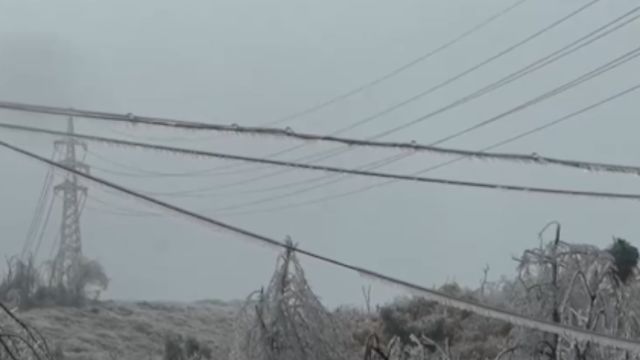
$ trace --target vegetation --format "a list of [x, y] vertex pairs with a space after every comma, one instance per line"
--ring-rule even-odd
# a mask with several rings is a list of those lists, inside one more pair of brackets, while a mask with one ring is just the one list
[[[149, 359], [182, 360], [228, 359], [233, 360], [456, 360], [460, 359], [497, 360], [521, 359], [616, 360], [639, 359], [640, 355], [602, 345], [590, 339], [577, 341], [572, 338], [519, 327], [503, 321], [492, 320], [469, 311], [453, 309], [421, 297], [401, 298], [374, 310], [368, 302], [364, 309], [346, 308], [328, 311], [312, 291], [291, 245], [280, 257], [268, 287], [252, 293], [237, 314], [234, 334], [230, 322], [214, 322], [225, 329], [215, 329], [219, 333], [233, 333], [233, 341], [222, 341], [226, 347], [221, 351], [217, 342], [202, 342], [202, 332], [196, 337], [181, 333], [157, 341], [158, 348]], [[635, 339], [640, 338], [640, 285], [635, 276], [639, 255], [638, 249], [625, 240], [617, 238], [606, 250], [590, 245], [563, 242], [557, 224], [554, 239], [535, 248], [526, 250], [517, 259], [517, 272], [515, 277], [494, 282], [484, 280], [479, 289], [467, 289], [453, 283], [443, 285], [438, 290], [451, 296], [510, 310], [531, 317], [616, 337]], [[43, 298], [53, 298], [64, 303], [64, 296], [60, 294], [46, 295], [39, 272], [35, 271], [31, 261], [12, 263], [11, 271], [0, 286], [0, 292], [9, 299], [27, 299], [33, 304], [44, 304]], [[77, 277], [80, 290], [91, 284], [106, 285], [106, 278], [96, 262], [86, 267], [85, 276]], [[170, 307], [152, 306], [142, 303], [137, 311], [169, 311]], [[147, 338], [155, 333], [136, 318], [136, 326]], [[50, 359], [62, 359], [63, 352], [58, 347]], [[41, 351], [46, 342], [33, 338]], [[28, 347], [15, 348], [27, 357]], [[0, 328], [7, 329], [4, 319], [0, 317]], [[0, 350], [0, 360], [4, 360], [7, 355]], [[202, 302], [199, 306], [216, 306]]]
[[50, 271], [38, 269], [32, 257], [28, 256], [26, 260], [15, 258], [8, 260], [7, 265], [8, 270], [0, 282], [0, 301], [16, 306], [22, 309], [28, 309], [36, 307], [55, 306], [81, 306], [91, 299], [89, 295], [89, 290], [92, 286], [99, 291], [104, 290], [108, 287], [109, 281], [101, 265], [96, 261], [85, 259], [81, 259], [73, 275], [63, 284], [54, 284], [51, 280]]
[[[439, 290], [456, 296], [507, 308], [528, 316], [617, 337], [636, 339], [640, 337], [640, 285], [633, 275], [638, 263], [638, 250], [626, 241], [618, 238], [606, 251], [590, 245], [568, 243], [561, 241], [559, 224], [554, 240], [537, 248], [527, 250], [518, 259], [517, 278], [481, 286], [489, 292], [465, 290], [454, 284], [447, 285]], [[379, 352], [365, 351], [365, 360], [482, 359], [572, 359], [578, 360], [637, 359], [639, 355], [598, 344], [591, 341], [576, 341], [570, 338], [512, 326], [507, 323], [494, 321], [461, 311], [448, 309], [420, 298], [398, 300], [380, 310], [381, 338], [368, 345], [368, 349], [377, 348]]]
[[619, 238], [615, 238], [614, 242], [608, 250], [608, 251], [614, 258], [615, 269], [614, 271], [616, 276], [622, 283], [626, 283], [630, 279], [638, 265], [638, 258], [639, 256], [638, 249], [631, 245], [626, 240]]
[[212, 350], [207, 346], [203, 344], [194, 337], [187, 337], [185, 338], [179, 335], [173, 335], [166, 338], [164, 350], [163, 360], [207, 360], [212, 359]]
[[50, 350], [47, 341], [37, 330], [30, 326], [20, 319], [8, 308], [3, 304], [0, 303], [0, 319], [3, 319], [0, 323], [0, 360], [10, 359], [13, 360], [21, 359], [28, 360], [58, 360]]
[[308, 284], [294, 252], [287, 250], [279, 259], [276, 270], [267, 289], [255, 293], [250, 296], [239, 316], [236, 332], [236, 343], [230, 355], [231, 360], [340, 360], [349, 358], [348, 336], [345, 336], [346, 332], [332, 314], [324, 308]]

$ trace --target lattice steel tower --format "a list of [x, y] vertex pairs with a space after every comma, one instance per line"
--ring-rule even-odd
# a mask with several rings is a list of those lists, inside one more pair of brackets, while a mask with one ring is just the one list
[[[78, 175], [66, 172], [64, 181], [54, 187], [56, 194], [61, 193], [63, 201], [61, 226], [60, 231], [60, 242], [57, 254], [54, 259], [51, 276], [52, 285], [64, 287], [73, 291], [72, 285], [82, 256], [82, 242], [80, 225], [81, 205], [87, 194], [87, 187], [78, 183]], [[77, 147], [81, 147], [86, 152], [87, 144], [71, 136], [66, 137], [55, 141], [55, 149], [62, 152], [62, 159], [59, 163], [69, 168], [86, 173], [89, 173], [89, 166], [77, 159]], [[74, 134], [73, 118], [69, 118], [67, 133]]]

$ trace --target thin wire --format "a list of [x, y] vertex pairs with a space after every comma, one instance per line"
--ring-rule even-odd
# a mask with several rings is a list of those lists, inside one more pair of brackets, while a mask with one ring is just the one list
[[91, 205], [86, 205], [86, 208], [92, 211], [98, 212], [110, 215], [126, 217], [147, 217], [151, 218], [161, 216], [160, 214], [149, 213], [141, 212], [140, 213], [136, 212], [119, 210], [115, 210], [106, 208], [102, 208], [97, 206]]
[[89, 195], [87, 199], [94, 202], [122, 212], [127, 212], [131, 214], [141, 215], [148, 216], [161, 216], [161, 214], [130, 209], [124, 208], [109, 202], [97, 197], [94, 195]]
[[[272, 128], [236, 127], [236, 132], [258, 135], [268, 135], [289, 137], [306, 141], [338, 143], [352, 148], [357, 147], [385, 148], [401, 150], [422, 151], [453, 155], [460, 155], [470, 157], [476, 156], [507, 159], [508, 158], [518, 161], [531, 161], [552, 162], [552, 160], [530, 155], [510, 154], [485, 154], [466, 150], [443, 148], [427, 144], [422, 144], [414, 142], [403, 142], [366, 140], [309, 133], [295, 133], [290, 131]], [[458, 105], [480, 95], [496, 89], [507, 81], [511, 82], [542, 67], [549, 64], [548, 60], [575, 45], [640, 10], [640, 5], [623, 15], [555, 52], [540, 59], [530, 64], [524, 68], [493, 83], [438, 110], [437, 113]], [[640, 14], [576, 47], [561, 55], [563, 56], [570, 54], [639, 19]], [[123, 165], [95, 154], [100, 159], [121, 167], [136, 171], [143, 172], [136, 167]], [[404, 128], [427, 118], [425, 116], [394, 129]], [[144, 171], [150, 175], [173, 175], [174, 173], [164, 173], [152, 171], [148, 172]], [[383, 134], [389, 134], [396, 131], [392, 129]], [[373, 137], [379, 138], [385, 135], [379, 134]], [[175, 175], [181, 175], [184, 173], [175, 173]], [[204, 169], [202, 173], [209, 171]], [[588, 165], [592, 167], [593, 163]], [[434, 115], [432, 112], [429, 116]]]
[[[363, 141], [366, 143], [380, 143], [372, 140], [378, 139], [426, 120], [494, 91], [573, 53], [578, 50], [604, 37], [637, 20], [640, 16], [636, 16], [615, 27], [604, 32], [591, 39], [588, 39], [599, 32], [640, 10], [640, 7], [637, 7], [621, 16], [550, 54], [537, 60], [522, 68], [504, 77], [499, 80], [480, 89], [447, 105], [411, 121], [393, 128], [374, 135]], [[351, 151], [351, 147], [339, 147], [319, 153], [300, 157], [293, 160], [300, 161], [313, 158], [315, 162], [332, 158]], [[236, 184], [241, 185], [284, 174], [291, 170], [279, 170], [266, 175], [262, 175], [251, 178]], [[341, 129], [324, 138], [352, 146], [358, 144], [352, 139], [335, 138], [333, 135], [339, 134], [343, 129]], [[277, 153], [279, 155], [304, 147], [304, 143]], [[321, 139], [309, 139], [312, 140], [323, 140]], [[579, 44], [586, 39], [586, 42]]]
[[525, 3], [528, 0], [520, 0], [491, 16], [485, 20], [451, 40], [438, 47], [383, 75], [342, 94], [333, 97], [320, 103], [298, 112], [293, 113], [276, 120], [263, 124], [268, 126], [293, 121], [339, 102], [373, 87], [385, 81], [390, 79], [403, 72], [451, 47], [461, 41], [497, 20]]
[[[382, 178], [403, 180], [416, 182], [455, 186], [459, 186], [486, 189], [534, 193], [553, 195], [580, 196], [587, 197], [617, 199], [640, 200], [640, 194], [631, 194], [591, 191], [586, 191], [567, 189], [560, 189], [522, 186], [505, 184], [489, 183], [433, 178], [420, 177], [416, 176], [377, 172], [363, 170], [347, 169], [325, 166], [318, 166], [303, 164], [295, 164], [295, 166], [306, 168], [314, 167], [315, 169], [329, 172]], [[6, 143], [0, 143], [4, 146], [11, 146]]]
[[569, 337], [581, 341], [589, 341], [606, 346], [611, 346], [635, 352], [640, 354], [640, 343], [635, 341], [594, 332], [576, 327], [533, 318], [510, 311], [456, 297], [365, 268], [351, 264], [293, 246], [289, 244], [191, 211], [157, 199], [149, 197], [108, 181], [56, 163], [31, 152], [0, 141], [0, 145], [35, 160], [46, 163], [95, 183], [112, 189], [162, 209], [216, 228], [222, 229], [273, 248], [285, 249], [334, 266], [353, 271], [363, 276], [369, 277], [383, 282], [421, 295], [446, 306], [470, 311], [483, 316], [508, 322], [515, 325]]
[[[275, 160], [222, 153], [178, 147], [146, 143], [78, 133], [69, 134], [65, 132], [4, 123], [0, 123], [0, 128], [58, 136], [64, 135], [91, 141], [176, 153], [202, 157], [211, 157], [223, 159], [269, 164], [271, 165], [325, 171], [325, 166]], [[578, 169], [616, 173], [640, 175], [640, 166], [636, 166], [597, 162], [565, 159], [543, 156], [536, 154], [503, 153], [482, 151], [477, 151], [436, 147], [416, 144], [414, 149], [431, 151], [444, 155], [460, 155], [466, 158], [474, 158], [505, 161], [520, 162], [543, 165], [555, 165]], [[579, 112], [593, 108], [620, 96], [621, 93], [584, 108]], [[622, 93], [637, 89], [634, 87]]]
[[523, 68], [504, 77], [499, 80], [445, 106], [411, 121], [380, 133], [372, 137], [375, 139], [383, 137], [412, 126], [429, 119], [435, 116], [487, 94], [525, 76], [556, 62], [577, 51], [615, 32], [632, 23], [638, 19], [640, 15], [632, 17], [610, 29], [603, 32], [602, 31], [616, 23], [633, 14], [640, 11], [640, 6], [638, 6], [608, 23], [568, 44], [546, 56], [539, 59], [531, 63]]
[[[600, 101], [569, 114], [529, 130], [520, 133], [507, 139], [498, 142], [477, 151], [489, 151], [514, 142], [523, 138], [545, 130], [562, 123], [631, 93], [640, 90], [640, 84], [637, 84]], [[365, 192], [380, 187], [394, 183], [397, 181], [384, 181], [355, 189], [328, 196], [324, 196], [317, 198], [292, 204], [285, 204], [264, 209], [227, 213], [224, 215], [232, 216], [268, 213], [302, 207], [315, 204], [331, 201]], [[421, 175], [429, 172], [452, 164], [467, 158], [465, 157], [459, 157], [412, 173], [411, 175]]]
[[[241, 208], [257, 205], [282, 199], [304, 193], [336, 183], [340, 182], [346, 178], [346, 175], [339, 175], [330, 180], [319, 184], [282, 194], [270, 196], [250, 201], [214, 209], [213, 210], [215, 214], [221, 214]], [[401, 153], [372, 163], [368, 163], [357, 168], [358, 171], [369, 171], [377, 169], [399, 160], [406, 158], [410, 153]], [[326, 177], [321, 177], [309, 180], [303, 180], [300, 182], [305, 184], [317, 182], [324, 179]], [[290, 183], [282, 185], [290, 185], [286, 187], [294, 186]]]
[[[523, 68], [504, 77], [499, 80], [480, 89], [437, 110], [408, 123], [375, 135], [369, 139], [379, 138], [432, 117], [484, 95], [548, 65], [614, 32], [636, 20], [639, 16], [634, 17], [602, 33], [602, 31], [640, 10], [639, 6], [553, 52], [531, 63]], [[342, 143], [351, 146], [346, 148], [341, 147], [331, 150], [324, 154], [318, 154], [296, 158], [295, 161], [306, 160], [310, 158], [315, 158], [313, 163], [340, 155], [351, 150], [350, 147], [357, 146], [394, 147], [429, 151], [429, 145], [417, 145], [413, 143], [400, 143], [380, 142], [336, 137], [331, 135], [323, 136], [312, 134], [296, 134], [289, 130], [265, 128], [252, 128], [232, 126], [234, 132], [281, 136], [288, 136], [304, 140], [326, 141]], [[278, 171], [249, 178], [241, 181], [237, 181], [212, 187], [211, 186], [172, 193], [171, 196], [193, 195], [215, 189], [219, 190], [247, 184], [283, 174], [292, 170], [278, 170]], [[295, 186], [301, 182], [295, 182], [277, 186], [281, 188], [290, 185]], [[275, 154], [270, 154], [267, 158], [285, 153], [289, 151], [282, 151]], [[302, 144], [288, 149], [293, 150], [307, 145]], [[258, 169], [247, 169], [239, 172], [250, 172]], [[264, 192], [260, 188], [259, 190], [250, 192]], [[331, 134], [336, 134], [342, 132], [339, 130]], [[322, 180], [317, 178], [312, 181]]]
[[[350, 91], [334, 97], [301, 111], [290, 114], [279, 119], [261, 124], [263, 126], [271, 126], [295, 120], [323, 109], [375, 86], [399, 74], [447, 49], [486, 26], [520, 6], [524, 4], [527, 0], [521, 0], [491, 16], [484, 21], [468, 30], [452, 40], [417, 58], [369, 82], [355, 88]], [[305, 146], [305, 143], [297, 146], [287, 148], [267, 155], [269, 159], [296, 150]], [[253, 172], [261, 169], [250, 167], [242, 172]], [[223, 169], [238, 167], [232, 164], [218, 168]]]
[[[506, 55], [565, 22], [583, 11], [596, 4], [599, 0], [590, 2], [544, 28], [515, 44], [456, 75], [447, 79], [440, 83], [432, 87], [391, 106], [337, 130], [329, 135], [337, 135], [361, 126], [366, 124], [418, 100], [452, 83]], [[534, 63], [526, 67], [517, 71], [509, 76], [513, 76], [520, 72], [525, 72], [520, 76], [516, 77], [484, 93], [480, 90], [476, 93], [453, 103], [428, 116], [431, 117], [461, 105], [485, 94], [508, 84], [529, 73], [523, 71], [536, 64]], [[308, 144], [300, 144], [269, 154], [267, 158], [276, 157], [305, 147]], [[320, 160], [333, 157], [351, 150], [339, 148], [320, 153]], [[567, 55], [565, 54], [531, 71], [535, 71]], [[304, 157], [293, 159], [297, 161], [307, 160], [310, 156], [302, 156]], [[250, 179], [249, 182], [255, 181], [265, 178], [261, 176]], [[384, 133], [373, 136], [371, 139], [380, 138]], [[606, 25], [594, 32], [596, 33], [610, 25]], [[499, 82], [506, 80], [503, 77]], [[542, 62], [545, 58], [538, 60]], [[559, 52], [563, 51], [565, 49], [560, 49]], [[311, 155], [312, 158], [318, 155]], [[321, 155], [326, 153], [326, 157]], [[489, 86], [497, 85], [495, 83]], [[423, 121], [427, 118], [420, 120], [418, 121]]]
[[86, 206], [93, 210], [102, 211], [107, 213], [128, 216], [151, 217], [163, 216], [161, 214], [155, 213], [124, 208], [91, 195], [86, 199], [96, 204], [101, 204], [106, 208], [100, 208], [96, 206], [88, 205]]
[[55, 196], [52, 196], [49, 201], [49, 205], [46, 214], [43, 225], [42, 225], [40, 233], [33, 254], [33, 258], [37, 258], [39, 252], [46, 232], [55, 202]]
[[[55, 115], [63, 115], [81, 117], [102, 120], [107, 120], [152, 125], [199, 130], [208, 130], [221, 131], [240, 132], [243, 130], [237, 125], [221, 125], [154, 117], [137, 116], [131, 113], [124, 115], [112, 113], [93, 111], [70, 109], [21, 103], [2, 101], [0, 107], [6, 109], [50, 114]], [[524, 39], [467, 70], [449, 79], [449, 83], [515, 50], [521, 46], [531, 41], [582, 12], [602, 0], [592, 0], [564, 17], [556, 21]], [[253, 128], [252, 133], [261, 128]]]
[[23, 258], [27, 254], [30, 249], [39, 229], [41, 224], [44, 204], [48, 196], [50, 185], [50, 178], [52, 174], [52, 170], [48, 169], [37, 201], [35, 211], [28, 229], [23, 247], [22, 254]]
[[[407, 123], [371, 136], [366, 140], [375, 140], [405, 128], [409, 127], [467, 103], [509, 84], [529, 74], [545, 67], [579, 50], [637, 20], [638, 15], [598, 35], [598, 33], [640, 10], [639, 6], [624, 14], [553, 52], [506, 76], [476, 91], [449, 104]], [[313, 160], [312, 163], [336, 157], [352, 150], [352, 147], [338, 147], [320, 153], [302, 156], [294, 159], [294, 161]], [[256, 176], [231, 185], [233, 186], [244, 185], [276, 176], [282, 175], [292, 170], [278, 170], [268, 174]], [[304, 147], [308, 144], [300, 144], [267, 156], [278, 156]], [[351, 124], [330, 134], [330, 137], [351, 129]], [[367, 123], [369, 118], [365, 118], [355, 124]], [[293, 133], [285, 130], [284, 133]], [[317, 177], [314, 181], [321, 180]], [[296, 185], [298, 182], [289, 184]]]
[[[35, 212], [28, 230], [21, 256], [26, 257], [36, 237], [41, 224], [45, 203], [49, 197], [51, 185], [53, 178], [53, 168], [48, 168], [37, 203]], [[50, 158], [55, 158], [57, 151], [55, 148]]]
[[[291, 170], [285, 170], [283, 171], [279, 171], [276, 173], [264, 175], [248, 179], [242, 181], [238, 181], [225, 185], [221, 185], [223, 188], [230, 187], [235, 187], [255, 181], [260, 180], [274, 176], [278, 175]], [[575, 48], [569, 52], [570, 53], [588, 44], [617, 29], [617, 28], [611, 30], [606, 33], [601, 35], [595, 39], [590, 40], [590, 41]], [[580, 41], [609, 26], [611, 23], [604, 26], [582, 38], [574, 42], [567, 47], [574, 45]], [[530, 72], [536, 70], [540, 68], [540, 66], [536, 68], [530, 69], [530, 67], [537, 63], [533, 63], [524, 69], [525, 70], [529, 67], [529, 71], [520, 74], [520, 77], [525, 75]], [[494, 86], [497, 84], [495, 83], [484, 89], [479, 90], [476, 94], [482, 94], [483, 90], [485, 94], [488, 87], [490, 90], [493, 85], [493, 89], [498, 88]], [[186, 192], [192, 194], [201, 191], [205, 190], [209, 190], [212, 188], [205, 188], [201, 189], [193, 189]], [[615, 22], [619, 20], [632, 13], [637, 10], [637, 8], [613, 21]], [[474, 96], [472, 95], [462, 99], [461, 98], [462, 102], [467, 101]], [[517, 76], [512, 78], [508, 82], [501, 84], [503, 85], [518, 78]], [[619, 28], [622, 26], [627, 24], [631, 21], [635, 20], [635, 18], [617, 27]], [[547, 57], [549, 57], [563, 50], [562, 49], [554, 53]], [[238, 127], [231, 126], [232, 129], [239, 130]], [[325, 156], [319, 160], [325, 159], [332, 156]], [[564, 53], [560, 55], [565, 57], [568, 53]], [[541, 65], [544, 66], [551, 62], [547, 61], [547, 63]], [[539, 62], [546, 58], [541, 59], [537, 61]], [[590, 6], [591, 2], [585, 6]], [[219, 185], [215, 188], [220, 189]], [[553, 61], [557, 60], [557, 58], [551, 60]], [[339, 149], [339, 153], [344, 151], [340, 150]], [[460, 133], [455, 136], [461, 135]]]
[[[208, 156], [225, 159], [264, 163], [310, 170], [315, 170], [333, 173], [374, 177], [446, 185], [502, 190], [519, 191], [548, 194], [630, 199], [640, 199], [640, 195], [603, 192], [571, 190], [520, 186], [513, 185], [465, 181], [419, 177], [415, 176], [378, 172], [356, 169], [349, 169], [337, 167], [288, 162], [268, 159], [254, 158], [237, 155], [217, 153], [158, 145], [141, 143], [124, 140], [119, 140], [75, 133], [67, 135], [93, 141], [98, 141], [158, 150], [186, 153], [193, 155]], [[0, 124], [2, 128], [59, 135], [57, 131], [6, 124]], [[380, 161], [375, 167], [381, 167], [406, 155], [399, 154], [390, 159]]]
[[[626, 63], [640, 56], [640, 47], [637, 48], [622, 55], [609, 62], [558, 87], [497, 115], [466, 129], [438, 140], [430, 144], [435, 146], [467, 133], [505, 118], [508, 116], [523, 110], [531, 106], [549, 99], [585, 82], [597, 77]], [[239, 208], [281, 199], [297, 195], [323, 187], [323, 185], [330, 185], [344, 180], [344, 178], [331, 180], [333, 174], [329, 174], [316, 178], [316, 180], [327, 179], [329, 180], [321, 184], [308, 187], [304, 189], [292, 191], [287, 193], [266, 197], [259, 199], [229, 206], [214, 210], [219, 211]], [[396, 162], [412, 155], [412, 153], [408, 153], [402, 157], [389, 156], [381, 161], [389, 160], [387, 164]]]
[[218, 168], [213, 168], [189, 171], [181, 172], [166, 172], [147, 170], [134, 166], [115, 161], [99, 154], [94, 151], [87, 150], [87, 153], [96, 158], [104, 162], [129, 171], [119, 171], [93, 166], [91, 167], [110, 174], [134, 177], [180, 177], [210, 175], [214, 175], [218, 176], [235, 174], [237, 172], [222, 172], [214, 171]]

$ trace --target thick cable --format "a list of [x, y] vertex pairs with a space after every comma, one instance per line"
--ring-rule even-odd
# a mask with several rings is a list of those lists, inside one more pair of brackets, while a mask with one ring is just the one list
[[510, 311], [449, 295], [445, 293], [422, 286], [387, 275], [297, 247], [293, 247], [287, 243], [194, 212], [160, 200], [141, 194], [109, 181], [90, 175], [69, 167], [56, 163], [36, 154], [1, 141], [0, 145], [15, 152], [37, 161], [45, 163], [83, 178], [97, 184], [117, 191], [164, 210], [168, 210], [176, 214], [241, 236], [277, 249], [285, 249], [334, 266], [355, 272], [363, 276], [395, 286], [419, 295], [443, 305], [473, 312], [482, 316], [504, 321], [514, 325], [564, 336], [580, 341], [586, 341], [626, 350], [640, 354], [640, 342], [599, 333], [559, 323], [555, 323], [547, 320], [533, 318]]

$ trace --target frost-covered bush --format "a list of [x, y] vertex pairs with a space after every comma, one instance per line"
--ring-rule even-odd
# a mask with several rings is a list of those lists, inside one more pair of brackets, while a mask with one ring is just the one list
[[75, 270], [68, 278], [65, 283], [59, 284], [52, 282], [51, 271], [47, 271], [47, 266], [42, 269], [36, 267], [32, 257], [28, 256], [26, 260], [15, 258], [9, 259], [6, 273], [0, 282], [0, 301], [25, 309], [36, 307], [51, 306], [82, 306], [90, 297], [88, 291], [91, 287], [102, 291], [108, 287], [109, 281], [101, 264], [93, 260], [81, 258]]
[[[561, 242], [558, 235], [555, 241], [535, 249], [526, 250], [519, 260], [517, 285], [511, 295], [512, 306], [520, 312], [530, 316], [617, 337], [630, 338], [640, 338], [640, 328], [637, 317], [640, 313], [640, 305], [638, 301], [639, 285], [631, 275], [637, 263], [637, 250], [627, 243], [617, 240], [609, 250], [602, 250], [594, 246]], [[521, 346], [521, 352], [529, 354], [535, 358], [548, 359], [630, 359], [632, 354], [585, 341], [577, 342], [570, 338], [519, 329], [513, 335]]]
[[279, 258], [276, 270], [268, 287], [251, 295], [247, 301], [237, 321], [238, 325], [235, 345], [230, 356], [230, 360], [341, 360], [352, 359], [349, 333], [321, 303], [307, 283], [303, 270], [293, 251], [287, 251]]
[[[425, 355], [414, 355], [420, 359], [424, 356], [453, 358], [470, 359], [493, 359], [503, 350], [507, 342], [511, 328], [509, 324], [484, 318], [467, 311], [447, 308], [436, 303], [419, 297], [396, 300], [380, 309], [380, 318], [383, 325], [383, 334], [386, 342], [397, 338], [395, 347], [402, 349], [398, 354], [404, 354], [396, 360], [413, 359], [407, 354], [414, 352]], [[443, 285], [439, 290], [450, 295], [469, 300], [477, 301], [475, 292], [463, 289], [455, 283]]]

